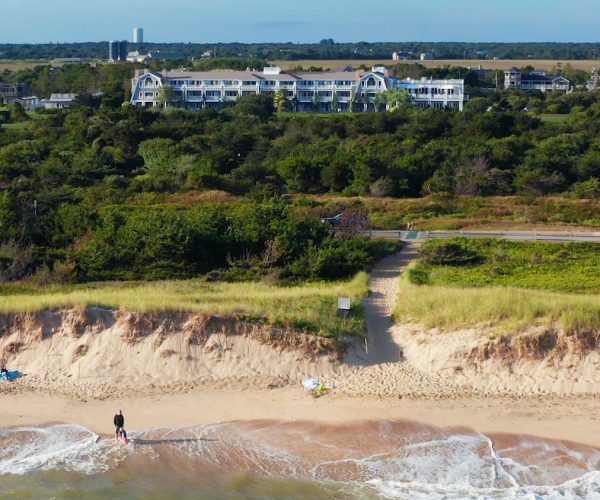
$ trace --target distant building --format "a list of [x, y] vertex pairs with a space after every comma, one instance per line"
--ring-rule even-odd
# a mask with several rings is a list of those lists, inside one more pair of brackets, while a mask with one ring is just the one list
[[490, 69], [483, 68], [481, 64], [477, 66], [473, 67], [468, 67], [469, 70], [477, 74], [479, 80], [483, 81], [486, 80], [493, 74], [494, 70]]
[[25, 96], [28, 92], [26, 84], [22, 83], [18, 83], [14, 84], [0, 82], [0, 104], [10, 104], [17, 101], [21, 97]]
[[399, 52], [393, 52], [392, 57], [392, 61], [410, 60], [414, 58], [412, 54], [408, 52], [405, 52], [401, 51]]
[[133, 42], [135, 46], [139, 48], [143, 43], [143, 28], [137, 27], [136, 26], [133, 30]]
[[8, 104], [14, 101], [18, 96], [18, 90], [16, 86], [11, 84], [5, 83], [0, 83], [0, 104]]
[[41, 107], [44, 107], [44, 105], [38, 97], [34, 96], [28, 96], [26, 97], [21, 97], [18, 101], [25, 110], [29, 111], [33, 111]]
[[64, 93], [62, 94], [51, 94], [50, 98], [46, 101], [45, 106], [46, 109], [61, 109], [68, 108], [74, 105], [77, 94], [71, 93]]
[[51, 61], [57, 64], [78, 63], [88, 62], [91, 60], [87, 58], [73, 57], [66, 57], [64, 58], [55, 58]]
[[152, 57], [148, 54], [144, 54], [139, 51], [135, 50], [137, 51], [132, 51], [128, 53], [127, 57], [127, 61], [130, 62], [146, 62], [150, 60], [151, 58]]
[[436, 59], [435, 55], [433, 51], [427, 51], [420, 54], [420, 60], [424, 61], [427, 60], [434, 60]]
[[571, 88], [570, 81], [561, 76], [550, 76], [542, 71], [533, 71], [529, 73], [524, 73], [515, 66], [505, 71], [505, 80], [504, 85], [506, 90], [538, 90], [544, 92], [550, 91], [569, 92]]
[[591, 76], [591, 78], [588, 82], [586, 86], [588, 91], [592, 92], [595, 91], [600, 90], [600, 77], [597, 72], [596, 68], [593, 68]]
[[109, 51], [108, 58], [110, 62], [121, 62], [127, 60], [128, 46], [128, 41], [109, 41]]
[[151, 59], [163, 61], [166, 60], [180, 60], [185, 59], [185, 55], [181, 52], [171, 51], [165, 51], [157, 50], [151, 52], [148, 54]]
[[168, 106], [189, 109], [218, 109], [233, 103], [241, 96], [260, 94], [272, 95], [284, 90], [290, 110], [302, 112], [374, 111], [377, 95], [388, 90], [397, 89], [405, 90], [416, 107], [461, 110], [467, 97], [464, 92], [464, 80], [400, 79], [390, 75], [384, 67], [374, 67], [371, 71], [343, 72], [312, 72], [304, 73], [286, 72], [278, 68], [264, 68], [262, 72], [254, 71], [213, 71], [199, 72], [177, 71], [151, 72], [147, 70], [137, 70], [132, 82], [132, 92], [131, 103], [136, 106], [151, 107], [159, 105], [160, 88], [170, 86], [172, 99]]

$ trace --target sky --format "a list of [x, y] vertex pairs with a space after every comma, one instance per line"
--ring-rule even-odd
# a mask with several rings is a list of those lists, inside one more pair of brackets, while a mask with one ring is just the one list
[[317, 42], [324, 38], [333, 38], [336, 42], [385, 41], [548, 42], [600, 42], [600, 0], [379, 0], [370, 2], [362, 0], [53, 0], [0, 0], [0, 43], [33, 43], [103, 41], [114, 39], [132, 39], [132, 27], [143, 26], [145, 41], [152, 42]]

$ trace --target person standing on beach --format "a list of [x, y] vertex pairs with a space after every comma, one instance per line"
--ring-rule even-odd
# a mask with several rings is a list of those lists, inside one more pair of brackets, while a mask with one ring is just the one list
[[115, 414], [113, 421], [115, 426], [115, 435], [116, 439], [123, 436], [124, 432], [124, 417], [121, 410], [117, 410], [119, 411]]

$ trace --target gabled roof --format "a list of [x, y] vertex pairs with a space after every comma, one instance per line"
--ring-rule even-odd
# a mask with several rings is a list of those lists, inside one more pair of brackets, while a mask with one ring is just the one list
[[191, 71], [187, 72], [183, 71], [167, 71], [160, 75], [170, 79], [176, 79], [213, 80], [240, 80], [251, 81], [276, 80], [280, 81], [299, 80], [348, 80], [351, 74], [354, 80], [354, 75], [350, 72], [345, 71], [331, 72], [306, 72], [300, 73], [286, 72], [282, 72], [278, 74], [268, 74], [258, 71], [242, 71], [226, 70], [224, 71], [207, 71], [201, 72]]
[[561, 76], [551, 76], [535, 74], [528, 74], [522, 76], [522, 82], [550, 83], [559, 80], [568, 82], [570, 81]]
[[49, 101], [50, 102], [70, 102], [74, 100], [77, 96], [77, 94], [73, 93], [57, 93], [55, 94], [51, 94]]

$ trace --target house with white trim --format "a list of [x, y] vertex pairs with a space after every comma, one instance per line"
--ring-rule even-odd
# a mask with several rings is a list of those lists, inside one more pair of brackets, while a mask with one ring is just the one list
[[206, 72], [178, 71], [151, 72], [147, 70], [137, 70], [132, 82], [131, 104], [136, 106], [151, 107], [159, 105], [161, 89], [169, 86], [169, 106], [188, 109], [219, 109], [236, 101], [239, 97], [252, 94], [272, 95], [279, 91], [284, 91], [291, 110], [301, 112], [374, 111], [376, 95], [391, 89], [404, 89], [410, 94], [412, 102], [418, 107], [447, 108], [462, 111], [464, 102], [468, 98], [464, 91], [464, 80], [401, 79], [390, 75], [384, 67], [376, 67], [369, 71], [316, 72], [302, 73], [288, 72], [276, 68], [265, 68], [261, 71], [210, 71]]
[[550, 76], [542, 71], [532, 71], [527, 74], [515, 67], [505, 71], [505, 89], [510, 90], [538, 90], [544, 92], [550, 91], [569, 92], [571, 89], [570, 81], [561, 76]]

